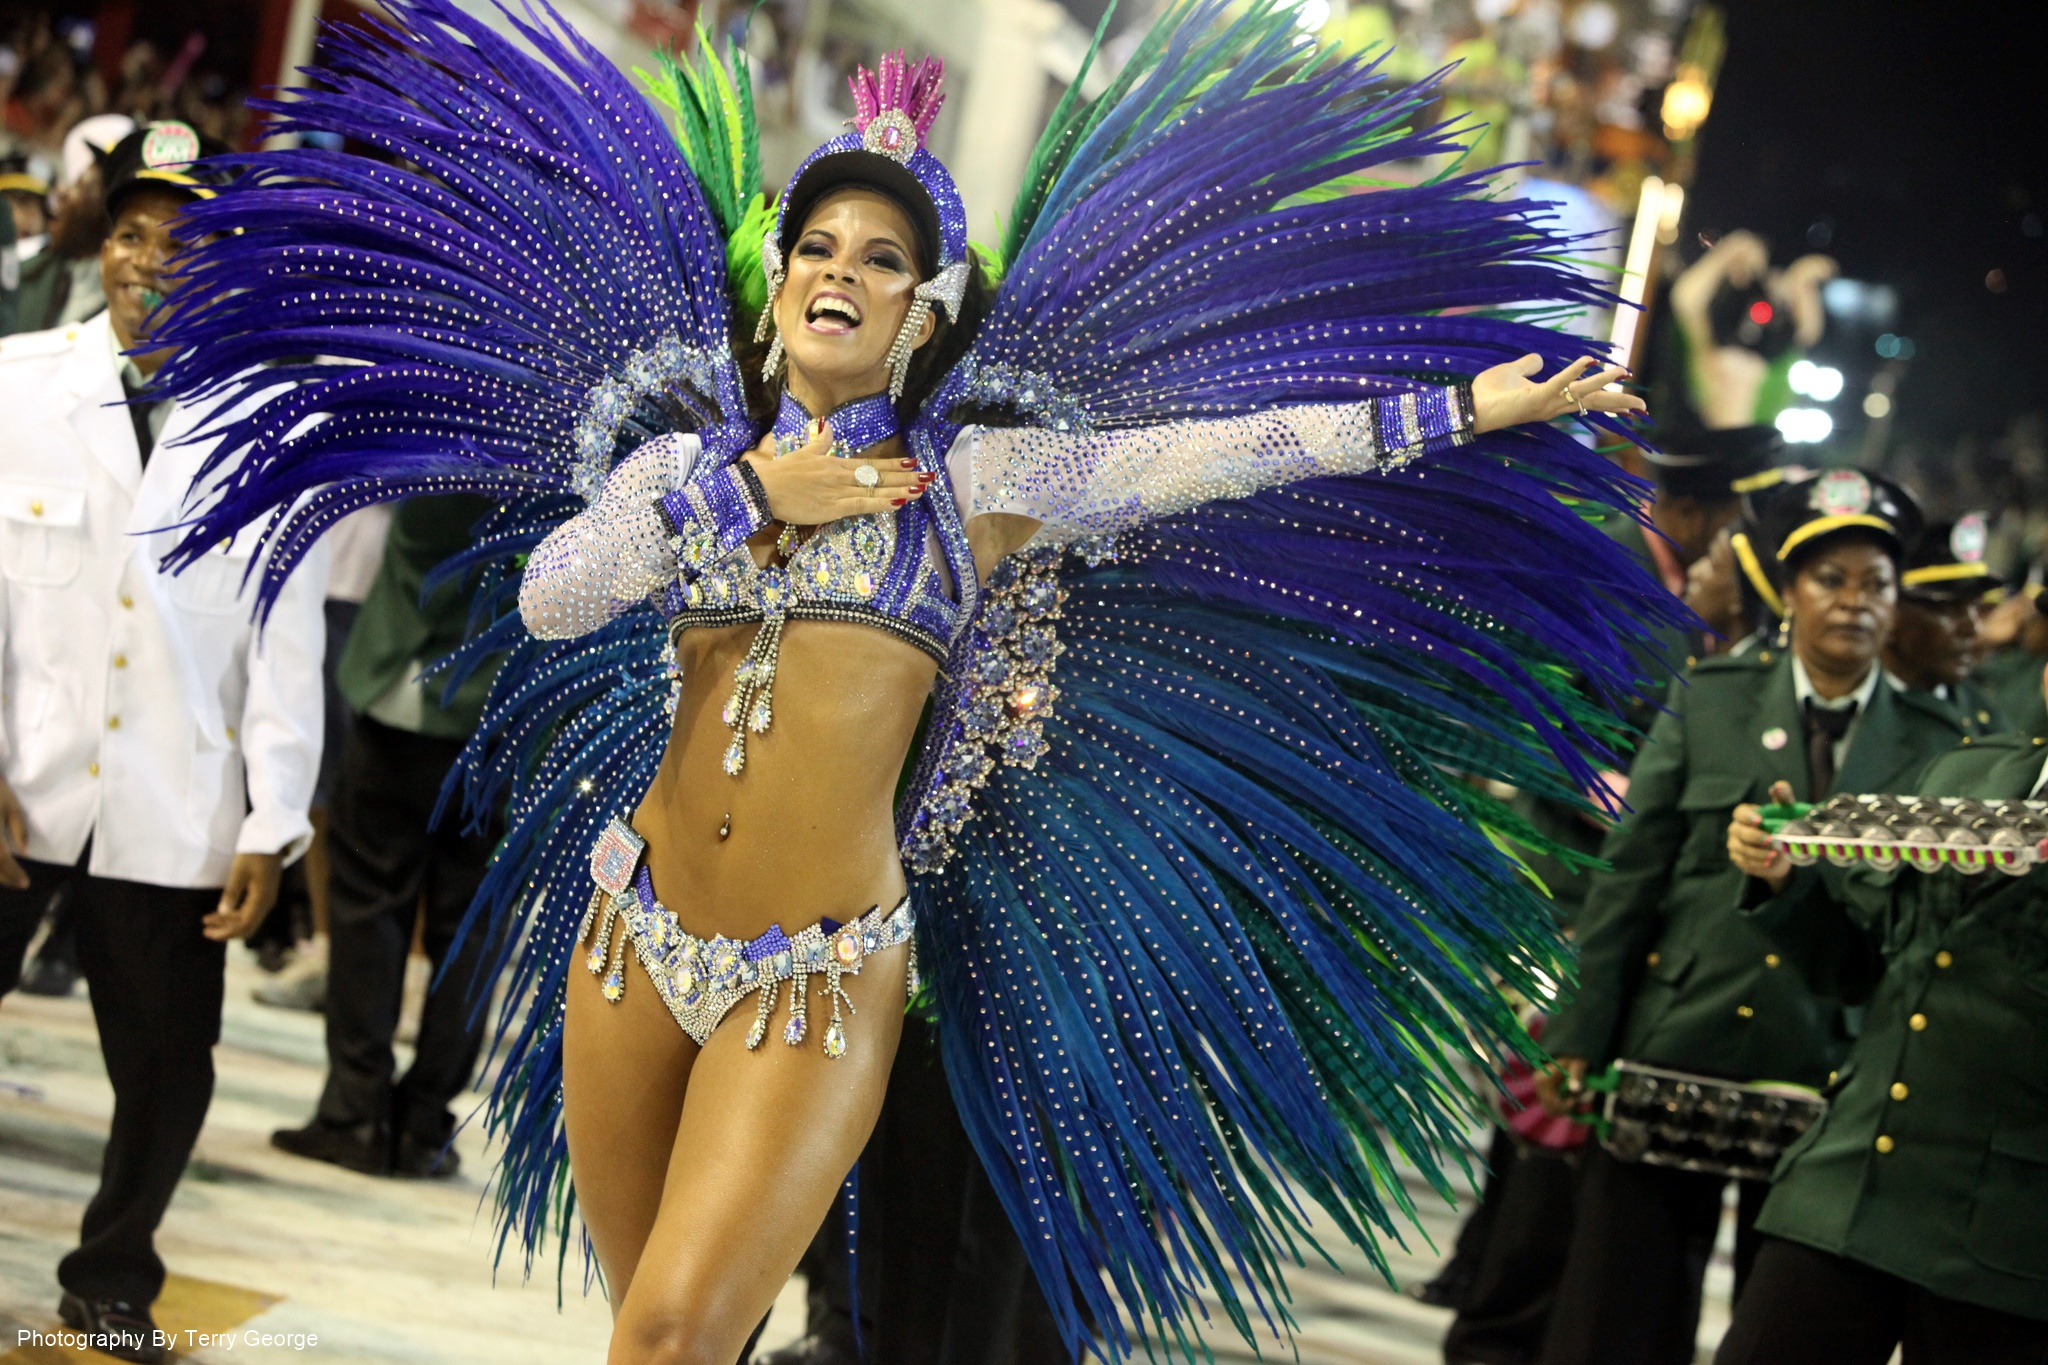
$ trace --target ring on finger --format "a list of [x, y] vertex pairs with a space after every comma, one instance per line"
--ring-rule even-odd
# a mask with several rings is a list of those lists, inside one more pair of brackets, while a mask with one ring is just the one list
[[854, 471], [855, 482], [861, 487], [871, 489], [879, 485], [880, 479], [879, 473], [872, 464], [863, 463], [857, 466]]

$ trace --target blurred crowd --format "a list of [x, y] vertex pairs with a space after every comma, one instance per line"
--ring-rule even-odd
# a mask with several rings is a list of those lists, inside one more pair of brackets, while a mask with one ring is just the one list
[[53, 174], [61, 164], [65, 137], [80, 121], [102, 114], [118, 114], [137, 121], [176, 119], [227, 145], [239, 145], [251, 116], [245, 104], [246, 89], [203, 60], [209, 48], [206, 34], [194, 29], [171, 51], [147, 37], [134, 38], [118, 51], [110, 79], [100, 63], [100, 37], [90, 20], [52, 16], [47, 7], [0, 4], [0, 97], [5, 103], [5, 138], [0, 154], [23, 157], [42, 174]]

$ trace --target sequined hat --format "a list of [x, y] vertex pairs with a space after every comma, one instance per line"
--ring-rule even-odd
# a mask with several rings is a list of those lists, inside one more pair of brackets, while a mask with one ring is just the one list
[[849, 81], [856, 104], [853, 131], [835, 137], [814, 150], [796, 170], [780, 200], [775, 232], [763, 239], [764, 266], [771, 284], [780, 279], [788, 253], [812, 206], [833, 189], [855, 184], [879, 189], [901, 204], [919, 229], [924, 280], [917, 293], [956, 316], [968, 273], [965, 211], [950, 173], [924, 142], [943, 103], [944, 62], [932, 55], [908, 65], [901, 50], [883, 55], [873, 72], [862, 66]]
[[1876, 539], [1896, 561], [1903, 561], [1907, 548], [1919, 538], [1924, 520], [1916, 502], [1902, 486], [1885, 477], [1854, 469], [1832, 469], [1810, 477], [1786, 481], [1754, 495], [1762, 543], [1774, 560], [1788, 568], [1817, 549], [1823, 541], [1843, 533], [1857, 533]]
[[1989, 521], [1983, 512], [1969, 512], [1954, 520], [1931, 523], [1917, 539], [1902, 566], [1900, 595], [1911, 600], [1933, 603], [1973, 602], [2001, 585], [1986, 560], [1989, 541]]
[[[887, 354], [890, 399], [902, 398], [912, 352], [932, 308], [956, 320], [972, 272], [965, 235], [965, 212], [951, 175], [923, 142], [943, 102], [943, 62], [930, 55], [911, 66], [900, 50], [882, 56], [874, 73], [859, 67], [850, 81], [856, 106], [853, 131], [834, 138], [813, 151], [797, 169], [779, 202], [775, 230], [764, 236], [761, 249], [769, 300], [756, 327], [757, 342], [774, 330], [773, 312], [786, 272], [787, 257], [811, 207], [827, 192], [851, 184], [877, 189], [902, 205], [919, 229], [923, 280], [914, 289], [911, 307]], [[776, 377], [785, 352], [778, 332], [762, 365], [764, 380]]]

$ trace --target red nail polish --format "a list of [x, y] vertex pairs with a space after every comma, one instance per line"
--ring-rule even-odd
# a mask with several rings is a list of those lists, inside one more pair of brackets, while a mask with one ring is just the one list
[[898, 507], [903, 506], [908, 499], [899, 498], [891, 501], [891, 505]]
[[906, 469], [914, 469], [916, 465], [915, 459], [905, 459], [900, 461], [900, 467]]

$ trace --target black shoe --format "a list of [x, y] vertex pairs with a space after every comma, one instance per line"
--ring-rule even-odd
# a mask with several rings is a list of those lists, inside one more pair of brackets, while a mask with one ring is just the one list
[[755, 1357], [755, 1365], [860, 1365], [858, 1359], [849, 1347], [826, 1338], [812, 1335], [768, 1355]]
[[281, 1129], [273, 1132], [270, 1139], [273, 1146], [292, 1155], [322, 1161], [365, 1174], [388, 1175], [392, 1170], [389, 1140], [382, 1128], [374, 1123], [340, 1128], [317, 1119], [299, 1129]]
[[59, 1316], [71, 1328], [99, 1339], [92, 1343], [98, 1350], [121, 1360], [155, 1365], [166, 1360], [166, 1352], [148, 1308], [113, 1299], [87, 1299], [66, 1290], [60, 1299]]
[[28, 994], [49, 997], [65, 997], [71, 994], [79, 978], [79, 970], [75, 961], [59, 954], [40, 953], [29, 963], [22, 976], [18, 989]]
[[460, 1158], [450, 1139], [432, 1142], [419, 1139], [404, 1133], [399, 1140], [395, 1172], [406, 1177], [443, 1179], [455, 1176], [460, 1170]]

